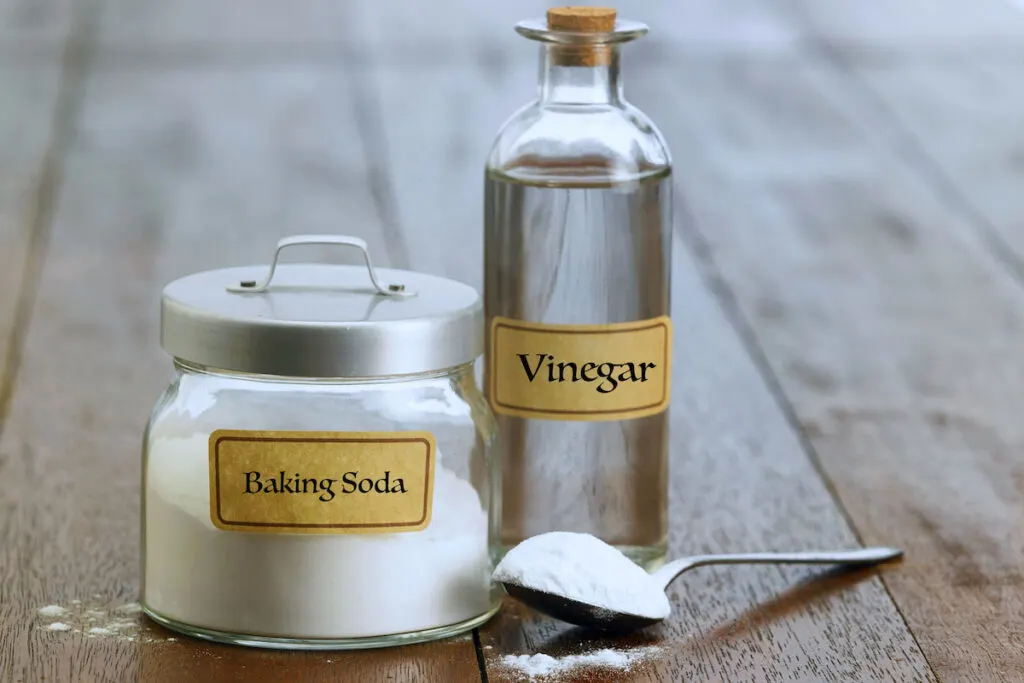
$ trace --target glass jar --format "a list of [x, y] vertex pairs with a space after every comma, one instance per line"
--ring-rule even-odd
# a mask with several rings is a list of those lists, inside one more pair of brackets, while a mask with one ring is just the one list
[[619, 63], [620, 46], [647, 33], [646, 25], [616, 19], [614, 9], [570, 7], [549, 10], [547, 20], [522, 21], [515, 30], [540, 44], [540, 79], [537, 99], [513, 114], [496, 135], [485, 170], [485, 314], [487, 335], [485, 373], [491, 405], [497, 416], [503, 472], [503, 545], [508, 548], [533, 535], [556, 530], [592, 533], [649, 568], [662, 562], [667, 546], [669, 398], [671, 357], [670, 282], [672, 231], [671, 157], [659, 131], [643, 113], [624, 99]]
[[177, 376], [155, 407], [145, 435], [142, 489], [142, 607], [150, 617], [173, 630], [204, 639], [264, 647], [336, 649], [393, 645], [439, 638], [466, 631], [487, 620], [499, 606], [499, 593], [489, 581], [497, 550], [499, 468], [492, 459], [493, 418], [473, 378], [473, 363], [482, 351], [481, 306], [477, 292], [462, 283], [412, 272], [372, 268], [362, 240], [329, 236], [301, 236], [280, 241], [278, 251], [293, 244], [324, 243], [358, 246], [366, 256], [366, 267], [308, 264], [259, 266], [216, 270], [185, 277], [166, 286], [162, 301], [162, 346], [173, 356]]

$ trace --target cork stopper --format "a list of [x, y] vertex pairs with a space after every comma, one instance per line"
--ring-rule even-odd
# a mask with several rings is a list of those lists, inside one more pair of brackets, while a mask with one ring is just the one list
[[547, 13], [547, 23], [550, 30], [585, 33], [611, 32], [615, 29], [616, 10], [611, 8], [580, 6], [568, 6], [549, 9]]
[[[547, 13], [548, 30], [580, 33], [609, 33], [615, 30], [616, 10], [609, 8], [582, 6], [568, 6], [549, 9]], [[595, 45], [591, 46], [565, 47], [552, 48], [553, 63], [563, 66], [578, 66], [589, 67], [607, 65], [610, 61], [611, 49], [606, 45]]]

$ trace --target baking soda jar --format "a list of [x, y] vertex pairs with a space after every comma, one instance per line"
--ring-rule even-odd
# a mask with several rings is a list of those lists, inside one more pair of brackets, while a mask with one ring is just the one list
[[[491, 457], [493, 418], [474, 380], [472, 364], [482, 351], [482, 303], [468, 285], [426, 274], [373, 268], [364, 241], [340, 236], [299, 236], [282, 240], [271, 264], [196, 273], [167, 285], [162, 298], [161, 346], [174, 358], [176, 377], [155, 407], [144, 438], [142, 498], [142, 606], [150, 617], [171, 629], [209, 640], [274, 648], [339, 649], [396, 645], [450, 636], [482, 624], [498, 609], [499, 595], [489, 580], [497, 550], [499, 469]], [[366, 258], [366, 267], [316, 264], [276, 265], [279, 251], [292, 245], [320, 243], [359, 247]]]

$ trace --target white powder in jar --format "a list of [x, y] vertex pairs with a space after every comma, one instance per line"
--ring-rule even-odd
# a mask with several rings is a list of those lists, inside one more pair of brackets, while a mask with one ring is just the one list
[[510, 550], [496, 568], [493, 575], [495, 581], [513, 583], [536, 590], [558, 595], [601, 608], [656, 619], [668, 617], [671, 608], [665, 593], [648, 573], [615, 548], [589, 534], [566, 532], [550, 532], [529, 538]]
[[443, 453], [437, 452], [431, 523], [421, 532], [369, 535], [360, 534], [292, 535], [218, 530], [210, 521], [208, 443], [205, 434], [186, 438], [154, 437], [150, 445], [145, 508], [145, 547], [144, 604], [162, 616], [187, 624], [220, 631], [259, 636], [320, 639], [361, 638], [428, 629], [461, 622], [488, 612], [492, 607], [487, 515], [473, 486], [443, 467]]

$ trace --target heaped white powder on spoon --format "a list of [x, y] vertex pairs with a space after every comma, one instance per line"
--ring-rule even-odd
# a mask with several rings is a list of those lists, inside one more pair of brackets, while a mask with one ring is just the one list
[[551, 532], [529, 538], [510, 550], [493, 572], [494, 581], [513, 583], [536, 590], [558, 595], [597, 607], [654, 619], [666, 618], [670, 612], [670, 605], [666, 595], [650, 575], [618, 550], [589, 534], [566, 532]]

